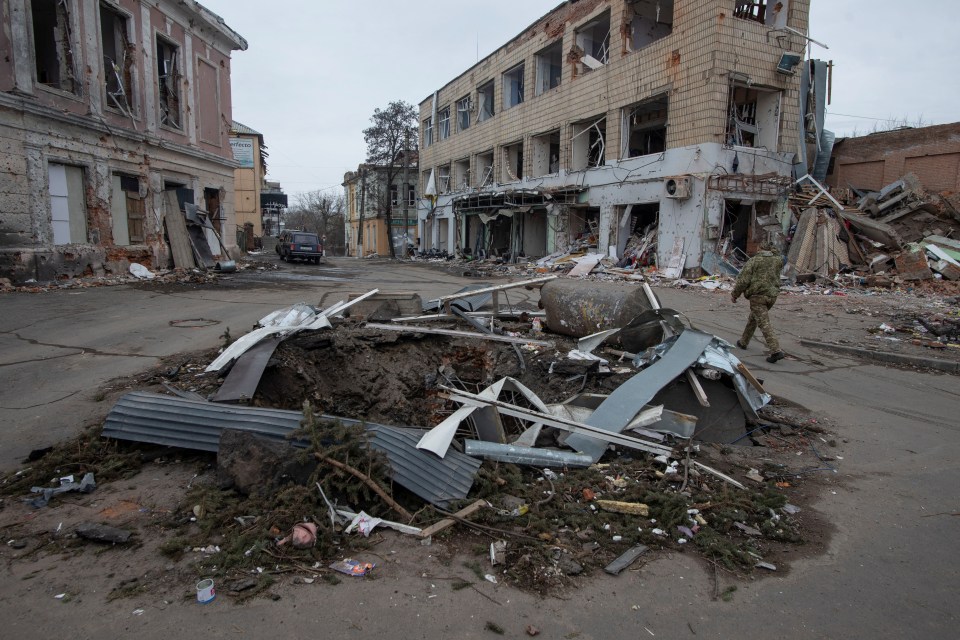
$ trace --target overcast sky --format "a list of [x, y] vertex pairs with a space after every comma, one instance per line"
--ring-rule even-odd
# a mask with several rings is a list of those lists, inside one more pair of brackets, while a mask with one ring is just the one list
[[[232, 70], [233, 118], [263, 133], [270, 152], [268, 179], [279, 181], [287, 194], [322, 189], [340, 189], [343, 175], [365, 159], [363, 132], [374, 110], [400, 98], [415, 105], [486, 55], [559, 4], [559, 0], [485, 0], [478, 2], [427, 0], [361, 0], [353, 2], [325, 0], [199, 0], [249, 41], [248, 51], [234, 52]], [[896, 0], [812, 0], [811, 37], [829, 46], [829, 51], [814, 45], [813, 56], [835, 61], [832, 104], [828, 109], [828, 127], [842, 136], [870, 131], [892, 119], [936, 125], [960, 120], [960, 86], [956, 64], [960, 54], [960, 39], [956, 37], [955, 0], [923, 0], [911, 4]]]

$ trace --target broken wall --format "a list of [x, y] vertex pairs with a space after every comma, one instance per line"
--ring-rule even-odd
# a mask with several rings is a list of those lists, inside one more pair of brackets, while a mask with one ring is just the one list
[[[232, 198], [234, 165], [228, 139], [230, 115], [230, 51], [246, 48], [246, 42], [199, 6], [162, 0], [149, 6], [134, 0], [118, 0], [109, 10], [121, 18], [134, 60], [130, 66], [129, 109], [108, 100], [105, 77], [114, 70], [104, 62], [100, 29], [100, 2], [67, 2], [64, 6], [69, 36], [67, 43], [73, 66], [85, 76], [73, 92], [42, 84], [36, 76], [28, 2], [3, 3], [0, 41], [6, 54], [0, 61], [0, 274], [19, 282], [30, 277], [42, 280], [123, 272], [131, 261], [165, 268], [167, 251], [155, 217], [164, 184], [171, 181], [193, 190], [200, 204], [204, 188], [225, 190], [226, 246], [235, 246]], [[158, 122], [156, 51], [156, 34], [180, 48], [182, 127], [168, 127]], [[75, 179], [70, 195], [70, 233], [57, 232], [64, 215], [51, 194], [50, 165], [64, 165]], [[117, 175], [139, 180], [138, 195], [145, 207], [131, 218], [135, 231], [114, 218], [122, 210], [113, 186]], [[198, 83], [193, 66], [206, 64], [208, 83]]]
[[[465, 130], [455, 127], [450, 136], [421, 149], [421, 175], [426, 176], [432, 168], [470, 157], [472, 182], [469, 191], [504, 191], [507, 187], [497, 184], [481, 187], [477, 160], [493, 155], [495, 176], [503, 176], [503, 147], [524, 141], [524, 176], [536, 175], [535, 140], [559, 130], [560, 156], [558, 173], [510, 183], [509, 189], [542, 191], [575, 187], [585, 189], [579, 203], [601, 208], [599, 251], [605, 252], [616, 239], [615, 206], [665, 200], [663, 185], [666, 178], [688, 175], [697, 184], [696, 193], [665, 205], [662, 221], [669, 238], [684, 236], [694, 248], [688, 256], [688, 269], [699, 265], [704, 223], [703, 177], [719, 170], [754, 174], [770, 171], [789, 177], [799, 145], [799, 77], [777, 74], [776, 67], [784, 50], [803, 49], [802, 39], [769, 26], [733, 16], [733, 4], [719, 0], [674, 2], [671, 33], [635, 51], [630, 40], [631, 4], [622, 0], [565, 3], [445, 86], [420, 105], [421, 118], [470, 96], [476, 109], [476, 88], [494, 81], [496, 114], [480, 123], [474, 118]], [[774, 149], [741, 148], [737, 167], [733, 166], [734, 151], [724, 148], [729, 94], [735, 81], [781, 94], [774, 120], [780, 123]], [[662, 94], [668, 97], [666, 152], [625, 159], [621, 138], [624, 110]], [[577, 42], [577, 29], [610, 12], [609, 61], [593, 70], [584, 66]], [[601, 166], [574, 171], [575, 135], [583, 126], [604, 117], [606, 130]], [[559, 85], [536, 95], [536, 54], [556, 42], [561, 42], [565, 60]], [[501, 81], [504, 72], [524, 62], [527, 93], [523, 103], [504, 109]], [[808, 25], [809, 1], [789, 2], [787, 25], [804, 32]], [[442, 194], [437, 202], [440, 216], [452, 219], [452, 209], [444, 207], [458, 194]], [[555, 249], [563, 248], [557, 232]]]

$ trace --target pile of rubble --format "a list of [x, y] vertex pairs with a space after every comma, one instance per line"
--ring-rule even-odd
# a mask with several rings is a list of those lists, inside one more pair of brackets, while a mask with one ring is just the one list
[[[194, 482], [180, 509], [163, 520], [161, 551], [174, 558], [194, 558], [196, 573], [241, 579], [267, 564], [316, 576], [333, 570], [359, 576], [374, 569], [375, 559], [363, 557], [363, 540], [376, 528], [390, 528], [423, 541], [485, 538], [490, 563], [477, 572], [482, 578], [547, 593], [569, 586], [577, 575], [601, 568], [614, 575], [658, 550], [692, 550], [733, 573], [777, 569], [785, 549], [805, 540], [800, 508], [789, 504], [784, 489], [815, 471], [833, 470], [813, 445], [822, 430], [805, 417], [788, 418], [722, 339], [683, 326], [678, 313], [663, 308], [648, 287], [632, 287], [631, 315], [612, 314], [604, 303], [624, 295], [614, 287], [550, 277], [495, 286], [478, 286], [423, 303], [414, 295], [364, 293], [322, 310], [303, 303], [274, 312], [212, 360], [200, 374], [183, 367], [163, 372], [167, 394], [136, 390], [121, 396], [108, 415], [102, 433], [125, 464], [133, 464], [128, 447], [153, 445], [217, 455], [217, 478]], [[543, 311], [499, 305], [506, 289], [542, 286]], [[590, 335], [573, 324], [565, 300], [586, 294], [596, 299], [583, 326], [602, 329]], [[40, 464], [10, 485], [21, 491], [33, 481], [41, 493], [51, 471]], [[762, 464], [732, 445], [768, 443]], [[813, 452], [814, 464], [797, 468], [797, 455]], [[73, 443], [51, 459], [58, 467], [69, 454]], [[88, 460], [73, 467], [80, 473], [98, 463]], [[778, 462], [778, 446], [788, 451]]]
[[927, 192], [912, 173], [877, 192], [865, 193], [853, 192], [837, 194], [846, 200], [858, 197], [856, 207], [845, 205], [819, 185], [819, 189], [807, 188], [790, 199], [797, 220], [788, 257], [791, 274], [801, 281], [833, 279], [852, 285], [889, 288], [909, 282], [938, 279], [960, 281], [960, 240], [954, 239], [960, 231], [960, 214], [944, 196]]

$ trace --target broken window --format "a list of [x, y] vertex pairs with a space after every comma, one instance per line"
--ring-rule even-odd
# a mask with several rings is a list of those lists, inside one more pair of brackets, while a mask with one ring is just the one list
[[778, 140], [780, 115], [780, 100], [781, 92], [774, 90], [767, 90], [731, 84], [726, 135], [726, 144], [733, 146], [762, 147], [776, 152]]
[[460, 191], [469, 189], [470, 185], [470, 179], [471, 175], [470, 168], [470, 162], [469, 158], [465, 158], [454, 162], [453, 189]]
[[645, 155], [661, 153], [666, 150], [666, 143], [668, 108], [668, 96], [664, 94], [624, 109], [622, 130], [623, 134], [623, 141], [622, 158], [631, 158]]
[[524, 99], [524, 64], [522, 63], [503, 73], [503, 107], [506, 109], [523, 103]]
[[51, 221], [53, 233], [53, 244], [59, 245], [87, 243], [86, 205], [83, 168], [53, 163], [49, 163], [48, 169], [49, 192], [51, 204]]
[[437, 188], [438, 194], [441, 194], [450, 192], [451, 183], [450, 182], [451, 174], [450, 176], [451, 169], [450, 164], [437, 167]]
[[629, 40], [630, 48], [635, 51], [643, 48], [671, 34], [674, 17], [674, 0], [633, 0], [628, 3], [628, 11], [630, 11], [629, 32]]
[[482, 122], [493, 117], [495, 113], [494, 102], [494, 82], [491, 80], [478, 88], [477, 93], [478, 97], [477, 114], [477, 122]]
[[562, 41], [559, 41], [541, 51], [535, 56], [537, 66], [536, 91], [536, 95], [540, 95], [560, 85], [562, 72]]
[[472, 101], [470, 96], [467, 96], [457, 101], [456, 105], [457, 111], [457, 117], [458, 131], [465, 131], [470, 127], [471, 121]]
[[737, 0], [734, 15], [738, 18], [757, 22], [778, 28], [782, 28], [786, 26], [789, 13], [789, 0], [776, 1], [766, 0], [757, 1], [745, 0]]
[[63, 0], [32, 0], [31, 5], [36, 73], [37, 83], [76, 94], [80, 91], [80, 84], [77, 78], [71, 35], [70, 17], [67, 3]]
[[181, 118], [181, 77], [179, 58], [179, 47], [158, 36], [156, 40], [158, 80], [161, 125], [182, 129]]
[[428, 117], [423, 122], [422, 133], [423, 131], [423, 137], [422, 146], [426, 148], [433, 144], [433, 117]]
[[531, 139], [532, 159], [532, 173], [533, 177], [537, 177], [559, 173], [560, 141], [560, 131], [555, 131], [544, 135], [535, 136]]
[[583, 52], [582, 63], [585, 71], [599, 68], [609, 62], [610, 34], [610, 13], [608, 11], [576, 30], [576, 44]]
[[485, 153], [477, 154], [476, 158], [477, 174], [478, 178], [477, 185], [479, 187], [491, 186], [494, 182], [494, 155], [493, 150]]
[[605, 165], [606, 125], [606, 117], [572, 125], [573, 134], [571, 140], [571, 170], [578, 171]]
[[502, 182], [515, 182], [523, 179], [523, 144], [521, 140], [513, 144], [506, 145], [502, 148], [503, 154], [503, 160], [502, 165], [503, 171]]
[[119, 110], [129, 117], [132, 111], [132, 74], [134, 66], [134, 49], [128, 34], [128, 18], [104, 4], [100, 4], [101, 41], [104, 66], [103, 68], [107, 105]]
[[[405, 205], [400, 198], [401, 185], [394, 184], [390, 186], [390, 197], [391, 205], [395, 207], [401, 207]], [[410, 184], [406, 185], [407, 198], [406, 207], [412, 207], [416, 206], [415, 189], [413, 185]]]
[[450, 108], [448, 106], [438, 111], [438, 128], [439, 140], [447, 139], [450, 135]]

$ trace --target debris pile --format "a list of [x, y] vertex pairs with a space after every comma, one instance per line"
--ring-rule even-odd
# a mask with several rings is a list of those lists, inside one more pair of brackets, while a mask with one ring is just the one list
[[[481, 535], [488, 550], [477, 578], [549, 594], [564, 589], [579, 575], [602, 569], [613, 576], [658, 550], [692, 550], [733, 573], [774, 567], [783, 549], [804, 539], [798, 508], [790, 506], [778, 482], [807, 472], [795, 467], [796, 454], [812, 446], [812, 433], [798, 423], [789, 433], [770, 409], [771, 397], [722, 340], [685, 326], [644, 287], [645, 303], [636, 318], [621, 319], [599, 334], [554, 335], [548, 328], [561, 323], [550, 303], [541, 311], [499, 305], [510, 287], [552, 287], [560, 283], [551, 277], [490, 287], [476, 287], [413, 306], [373, 290], [321, 310], [302, 303], [267, 315], [256, 329], [224, 349], [199, 377], [218, 385], [198, 384], [196, 372], [178, 369], [164, 376], [169, 395], [136, 390], [122, 396], [109, 413], [99, 442], [113, 450], [149, 446], [216, 455], [216, 473], [196, 477], [178, 509], [163, 520], [157, 549], [174, 560], [191, 559], [198, 577], [217, 576], [239, 600], [269, 589], [263, 566], [288, 567], [307, 576], [376, 573], [377, 559], [364, 555], [364, 539], [387, 527], [422, 541], [469, 545]], [[771, 437], [764, 465], [728, 450], [730, 444], [756, 444]], [[84, 522], [87, 538], [124, 543], [125, 534]], [[404, 305], [408, 313], [379, 324], [367, 319]], [[51, 470], [44, 469], [16, 484], [17, 491]], [[789, 450], [778, 467], [777, 446]], [[139, 540], [156, 535], [141, 530]]]
[[844, 285], [889, 288], [911, 282], [938, 279], [960, 281], [960, 241], [952, 239], [960, 230], [960, 215], [946, 198], [926, 191], [912, 173], [877, 192], [863, 193], [851, 191], [847, 197], [860, 196], [855, 207], [844, 205], [813, 180], [814, 188], [807, 185], [790, 199], [797, 220], [788, 257], [791, 273], [799, 281], [829, 280]]

